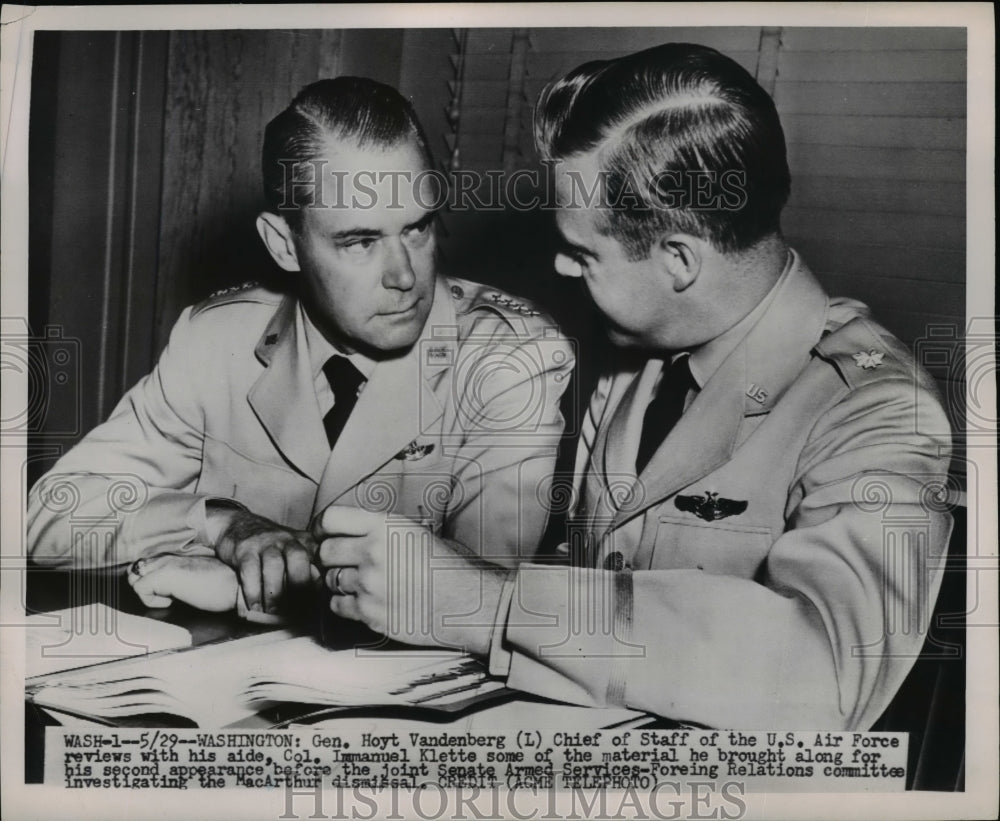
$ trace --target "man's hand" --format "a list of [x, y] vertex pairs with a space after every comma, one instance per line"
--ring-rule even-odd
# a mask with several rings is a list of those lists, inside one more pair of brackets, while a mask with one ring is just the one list
[[291, 530], [241, 508], [209, 509], [210, 529], [219, 533], [214, 548], [219, 559], [236, 570], [248, 612], [275, 613], [285, 589], [309, 586], [320, 574], [312, 562], [317, 550], [317, 545], [308, 532]]
[[162, 555], [138, 560], [129, 567], [127, 578], [134, 591], [147, 607], [158, 608], [169, 607], [174, 599], [206, 611], [223, 612], [234, 608], [237, 596], [238, 583], [235, 571], [217, 559], [207, 556], [194, 556], [171, 554]]
[[368, 627], [395, 640], [412, 644], [457, 647], [482, 655], [488, 654], [501, 590], [508, 571], [477, 558], [461, 546], [441, 540], [418, 523], [350, 507], [331, 505], [316, 519], [313, 530], [326, 583], [333, 593], [330, 608], [336, 615], [364, 622]]

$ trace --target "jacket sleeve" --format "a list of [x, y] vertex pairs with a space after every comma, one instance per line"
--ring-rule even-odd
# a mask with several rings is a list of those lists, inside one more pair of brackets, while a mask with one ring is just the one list
[[168, 552], [214, 553], [206, 543], [204, 497], [194, 492], [200, 470], [205, 414], [199, 402], [205, 359], [198, 346], [189, 308], [185, 310], [173, 329], [168, 344], [154, 370], [126, 393], [109, 418], [66, 453], [29, 493], [27, 517], [27, 543], [30, 557], [37, 563], [54, 566], [91, 567], [128, 563], [139, 557]]
[[707, 574], [694, 570], [650, 570], [614, 573], [594, 569], [524, 565], [508, 583], [500, 612], [506, 628], [495, 633], [490, 666], [495, 673], [509, 672], [509, 686], [552, 697], [592, 704], [616, 704], [724, 728], [868, 729], [884, 710], [921, 650], [941, 578], [952, 520], [938, 494], [947, 483], [949, 436], [915, 432], [915, 419], [932, 420], [926, 430], [948, 431], [943, 411], [932, 393], [902, 378], [867, 384], [851, 392], [819, 420], [802, 451], [786, 508], [787, 529], [774, 543], [756, 580]]
[[455, 369], [454, 402], [461, 439], [455, 461], [452, 497], [445, 534], [491, 562], [510, 568], [534, 556], [541, 540], [549, 512], [549, 490], [564, 421], [560, 406], [575, 360], [571, 344], [555, 330], [554, 323], [542, 317], [522, 326], [515, 333], [503, 319], [477, 321], [474, 332], [461, 347]]

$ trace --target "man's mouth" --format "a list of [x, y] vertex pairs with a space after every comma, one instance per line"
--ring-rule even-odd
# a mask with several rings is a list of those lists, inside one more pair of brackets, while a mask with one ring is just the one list
[[380, 315], [385, 317], [394, 318], [406, 318], [413, 315], [416, 311], [420, 303], [419, 299], [409, 305], [401, 309], [381, 312]]

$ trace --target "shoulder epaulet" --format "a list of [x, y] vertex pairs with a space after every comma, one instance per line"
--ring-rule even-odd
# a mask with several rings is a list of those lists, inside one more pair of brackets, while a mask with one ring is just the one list
[[256, 282], [252, 281], [218, 290], [192, 308], [191, 317], [195, 316], [207, 310], [220, 306], [240, 302], [256, 302], [270, 305], [280, 303], [282, 295], [261, 286]]
[[546, 315], [531, 301], [514, 296], [494, 287], [461, 279], [448, 278], [449, 290], [455, 302], [456, 314], [461, 315], [479, 311], [490, 311], [509, 321], [542, 317]]
[[888, 378], [901, 377], [913, 378], [913, 360], [906, 348], [892, 335], [866, 316], [858, 316], [840, 325], [827, 331], [815, 348], [817, 354], [835, 366], [846, 383], [853, 388], [866, 383]]

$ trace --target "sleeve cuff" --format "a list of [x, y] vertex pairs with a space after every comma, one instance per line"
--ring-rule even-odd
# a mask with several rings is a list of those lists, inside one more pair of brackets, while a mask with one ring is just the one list
[[513, 595], [517, 582], [518, 572], [509, 573], [503, 585], [494, 621], [489, 658], [489, 673], [495, 676], [506, 677], [509, 673], [513, 654], [504, 648], [504, 639]]
[[227, 508], [235, 510], [247, 510], [244, 506], [230, 499], [219, 497], [202, 497], [191, 509], [188, 516], [187, 524], [195, 533], [197, 542], [213, 549], [220, 534], [211, 533], [208, 518], [209, 505], [219, 508]]

